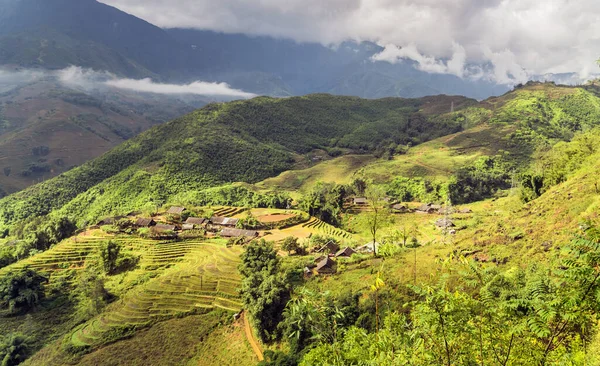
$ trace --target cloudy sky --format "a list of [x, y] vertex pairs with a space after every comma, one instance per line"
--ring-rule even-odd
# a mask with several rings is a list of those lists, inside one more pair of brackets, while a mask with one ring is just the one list
[[511, 79], [522, 80], [529, 74], [576, 72], [585, 77], [598, 69], [594, 61], [600, 56], [600, 1], [596, 0], [100, 0], [162, 27], [184, 27], [289, 38], [302, 42], [317, 42], [330, 45], [346, 40], [374, 41], [387, 48], [377, 59], [392, 62], [408, 58], [417, 61], [421, 69], [431, 72], [453, 74], [466, 77], [478, 77], [486, 67], [493, 78], [503, 83]]

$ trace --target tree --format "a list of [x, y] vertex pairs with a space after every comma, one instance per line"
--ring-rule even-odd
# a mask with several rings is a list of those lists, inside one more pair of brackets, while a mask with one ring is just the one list
[[277, 327], [282, 318], [283, 311], [289, 298], [289, 287], [285, 279], [280, 273], [280, 262], [272, 243], [262, 239], [258, 241], [253, 241], [246, 247], [246, 251], [242, 255], [239, 270], [243, 277], [241, 289], [242, 300], [245, 308], [250, 314], [252, 320], [258, 331], [260, 337], [263, 341], [268, 342], [278, 338]]
[[376, 250], [377, 234], [380, 228], [381, 228], [388, 224], [391, 220], [391, 216], [389, 210], [386, 206], [385, 198], [386, 196], [385, 191], [380, 187], [371, 185], [366, 190], [365, 194], [370, 210], [367, 214], [366, 219], [368, 228], [372, 238], [374, 256], [377, 256]]
[[301, 248], [298, 241], [298, 238], [291, 236], [289, 236], [284, 239], [281, 246], [282, 249], [288, 252], [289, 255], [294, 250], [297, 254], [300, 249]]
[[0, 365], [5, 366], [15, 366], [23, 362], [31, 353], [31, 339], [20, 333], [13, 333], [0, 340]]
[[115, 273], [117, 268], [117, 263], [122, 247], [119, 243], [112, 241], [108, 241], [101, 245], [99, 254], [100, 256], [100, 263], [105, 273], [110, 275]]
[[0, 278], [0, 308], [8, 308], [10, 313], [15, 313], [21, 310], [28, 310], [34, 307], [44, 296], [44, 284], [47, 283], [47, 279], [33, 270], [26, 268], [9, 274]]

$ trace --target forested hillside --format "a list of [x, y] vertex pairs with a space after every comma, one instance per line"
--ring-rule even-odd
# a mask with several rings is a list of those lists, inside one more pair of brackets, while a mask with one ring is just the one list
[[[374, 100], [320, 94], [282, 99], [260, 97], [246, 101], [215, 103], [145, 132], [84, 165], [0, 200], [0, 330], [9, 335], [0, 339], [0, 355], [32, 365], [156, 363], [193, 364], [290, 365], [494, 364], [584, 365], [597, 360], [599, 306], [594, 299], [600, 293], [598, 215], [600, 204], [598, 182], [600, 107], [596, 86], [569, 87], [531, 82], [504, 95], [479, 102], [463, 97], [390, 98]], [[181, 318], [194, 326], [181, 333]], [[123, 357], [135, 349], [137, 357]]]

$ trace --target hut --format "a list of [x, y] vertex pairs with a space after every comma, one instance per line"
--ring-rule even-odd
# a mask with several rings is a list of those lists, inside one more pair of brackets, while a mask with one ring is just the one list
[[333, 253], [337, 252], [340, 248], [338, 244], [335, 241], [331, 240], [324, 245], [313, 251], [316, 253], [324, 253], [326, 252]]
[[464, 214], [470, 214], [474, 212], [469, 208], [464, 208], [460, 210], [459, 209], [459, 213]]
[[253, 239], [259, 236], [259, 233], [256, 231], [239, 229], [231, 228], [225, 228], [221, 230], [220, 234], [222, 237], [226, 237], [230, 238], [235, 237], [245, 237], [249, 239]]
[[176, 215], [180, 215], [186, 210], [184, 207], [172, 206], [167, 212], [167, 214]]
[[156, 225], [156, 223], [153, 219], [149, 218], [139, 218], [136, 220], [134, 225], [137, 227], [152, 227]]
[[97, 226], [112, 225], [116, 223], [118, 221], [126, 217], [124, 216], [116, 216], [114, 217], [108, 217], [101, 220], [96, 224]]
[[174, 231], [176, 230], [176, 226], [175, 225], [163, 224], [157, 224], [154, 226], [154, 230], [159, 231], [165, 232], [166, 231]]
[[196, 227], [192, 224], [189, 224], [185, 223], [182, 226], [182, 230], [184, 231], [188, 231], [196, 229], [194, 228]]
[[204, 218], [190, 217], [189, 216], [185, 222], [185, 224], [194, 226], [192, 227], [194, 228], [198, 228], [204, 226], [207, 222], [208, 220]]
[[215, 216], [210, 219], [210, 222], [212, 225], [230, 227], [235, 227], [239, 221], [240, 220], [236, 218], [220, 217]]
[[344, 258], [348, 258], [352, 256], [352, 255], [356, 253], [353, 249], [349, 247], [345, 247], [345, 248], [337, 252], [335, 255], [336, 258], [342, 257]]
[[392, 210], [397, 213], [404, 213], [409, 212], [409, 208], [406, 205], [397, 203], [391, 206]]
[[416, 210], [417, 213], [433, 214], [435, 213], [441, 209], [441, 206], [439, 205], [434, 205], [430, 203], [419, 206]]
[[354, 205], [363, 206], [364, 206], [368, 204], [368, 200], [364, 197], [357, 197], [353, 199], [353, 201]]
[[332, 274], [336, 272], [336, 262], [331, 259], [331, 258], [327, 257], [320, 261], [315, 269], [315, 271], [319, 274]]
[[452, 220], [445, 218], [441, 218], [436, 221], [435, 224], [437, 227], [445, 229], [454, 227], [456, 226], [453, 222]]

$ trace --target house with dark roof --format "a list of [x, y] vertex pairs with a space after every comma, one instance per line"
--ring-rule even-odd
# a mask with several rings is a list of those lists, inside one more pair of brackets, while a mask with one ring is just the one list
[[416, 212], [419, 213], [433, 214], [440, 210], [442, 208], [441, 205], [434, 205], [430, 203], [429, 203], [421, 206], [416, 209]]
[[207, 219], [203, 218], [192, 217], [188, 217], [186, 221], [185, 220], [185, 224], [192, 225], [193, 225], [194, 228], [198, 228], [204, 226], [208, 221]]
[[215, 216], [210, 219], [210, 223], [213, 225], [231, 227], [235, 227], [239, 221], [240, 220], [236, 218], [220, 217]]
[[368, 200], [364, 197], [355, 197], [353, 200], [354, 205], [356, 205], [363, 206], [368, 204]]
[[337, 252], [340, 248], [338, 244], [332, 240], [330, 240], [324, 245], [314, 250], [313, 252], [318, 253], [324, 253], [326, 252], [333, 253]]
[[191, 224], [184, 223], [183, 225], [182, 223], [182, 229], [183, 231], [187, 231], [194, 230], [195, 229], [195, 225]]
[[398, 203], [391, 206], [392, 210], [397, 213], [405, 213], [409, 211], [409, 209], [407, 205]]
[[186, 209], [184, 207], [172, 206], [167, 212], [167, 214], [177, 215], [181, 215]]
[[135, 222], [134, 226], [135, 225], [137, 227], [152, 227], [156, 225], [156, 223], [153, 219], [149, 218], [138, 218]]
[[118, 221], [126, 217], [124, 216], [117, 216], [113, 217], [108, 217], [101, 220], [97, 223], [97, 226], [109, 225], [113, 225], [114, 224]]
[[344, 258], [348, 258], [352, 256], [352, 255], [356, 253], [353, 249], [349, 247], [345, 247], [345, 248], [337, 252], [335, 255], [336, 258], [342, 257]]
[[231, 228], [223, 228], [220, 233], [221, 237], [226, 237], [230, 238], [235, 237], [245, 237], [249, 239], [253, 239], [259, 236], [259, 233], [256, 231], [239, 229]]
[[176, 226], [175, 225], [165, 224], [157, 224], [154, 226], [154, 230], [159, 231], [174, 231], [176, 230]]
[[336, 262], [331, 259], [332, 258], [326, 257], [318, 263], [315, 269], [315, 271], [319, 274], [332, 274], [336, 272]]

